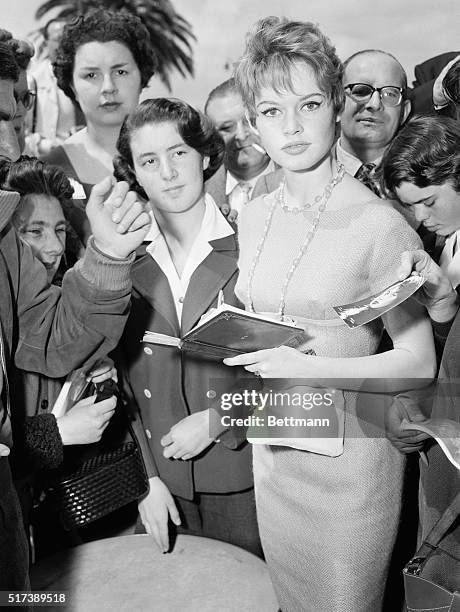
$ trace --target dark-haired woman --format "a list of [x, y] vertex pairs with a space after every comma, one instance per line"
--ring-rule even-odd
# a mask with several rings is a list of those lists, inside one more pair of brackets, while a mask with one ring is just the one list
[[206, 118], [184, 102], [174, 99], [145, 100], [128, 118], [121, 129], [118, 143], [119, 157], [115, 161], [115, 177], [129, 181], [131, 188], [149, 200], [154, 220], [145, 254], [135, 264], [132, 272], [133, 290], [132, 309], [121, 344], [125, 365], [125, 374], [139, 409], [148, 440], [144, 455], [149, 475], [150, 493], [139, 504], [140, 516], [146, 531], [152, 534], [161, 550], [168, 551], [170, 520], [183, 532], [224, 540], [260, 554], [260, 548], [254, 503], [250, 448], [246, 443], [233, 450], [211, 437], [206, 399], [212, 380], [232, 382], [241, 371], [233, 373], [221, 363], [204, 360], [171, 347], [142, 344], [143, 333], [148, 330], [179, 337], [196, 325], [203, 314], [216, 304], [220, 290], [229, 304], [238, 304], [233, 292], [237, 274], [237, 246], [234, 230], [221, 214], [212, 198], [204, 193], [203, 182], [214, 173], [222, 161], [224, 150], [223, 142]]
[[89, 227], [82, 211], [92, 186], [113, 172], [112, 160], [116, 152], [116, 143], [123, 120], [137, 106], [142, 88], [146, 86], [154, 71], [154, 59], [148, 32], [138, 18], [125, 12], [111, 12], [103, 9], [93, 11], [66, 25], [57, 53], [54, 69], [58, 85], [69, 98], [78, 103], [85, 117], [86, 127], [71, 136], [44, 158], [47, 162], [59, 165], [74, 182], [74, 199], [80, 201], [72, 223], [85, 243], [89, 235]]

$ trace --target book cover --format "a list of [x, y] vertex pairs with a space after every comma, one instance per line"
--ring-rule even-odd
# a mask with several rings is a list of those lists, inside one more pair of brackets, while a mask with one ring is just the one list
[[143, 337], [143, 342], [171, 346], [184, 350], [202, 354], [204, 358], [219, 359], [267, 348], [273, 348], [285, 344], [305, 331], [293, 322], [281, 322], [264, 315], [250, 312], [221, 302], [217, 308], [212, 309], [201, 318], [200, 322], [181, 339], [153, 332], [146, 331]]

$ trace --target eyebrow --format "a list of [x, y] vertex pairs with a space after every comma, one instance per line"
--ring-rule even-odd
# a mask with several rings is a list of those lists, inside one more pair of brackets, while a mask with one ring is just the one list
[[[109, 68], [114, 69], [120, 68], [126, 66], [127, 66], [131, 63], [127, 61], [128, 62], [124, 62], [113, 65]], [[84, 66], [79, 69], [85, 71], [88, 70], [97, 70], [101, 68], [98, 66]]]
[[[301, 97], [299, 101], [304, 101], [313, 97], [317, 96], [321, 96], [325, 98], [327, 96], [322, 92], [318, 91]], [[263, 101], [258, 102], [257, 105], [258, 106], [262, 104], [279, 104], [279, 101], [261, 100]]]
[[[187, 145], [184, 144], [186, 143], [178, 143], [167, 148], [167, 151], [171, 151], [175, 149], [180, 148]], [[157, 155], [157, 153], [153, 151], [151, 152], [146, 152], [139, 155], [138, 159], [141, 159], [147, 156]]]
[[[50, 223], [45, 221], [39, 220], [32, 220], [34, 221], [29, 221], [24, 223], [21, 227], [39, 226], [43, 227], [46, 226], [51, 225]], [[61, 225], [66, 225], [66, 221], [64, 218], [63, 220], [59, 220], [55, 225], [55, 227]]]

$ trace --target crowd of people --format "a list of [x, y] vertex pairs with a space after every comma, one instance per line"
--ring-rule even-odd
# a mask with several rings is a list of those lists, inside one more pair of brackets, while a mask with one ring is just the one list
[[[441, 417], [460, 427], [455, 395], [441, 386], [459, 377], [458, 312], [460, 205], [460, 54], [449, 52], [418, 66], [413, 89], [399, 60], [385, 50], [363, 49], [342, 62], [330, 40], [315, 24], [270, 16], [255, 23], [233, 75], [210, 91], [202, 112], [177, 98], [138, 99], [157, 67], [148, 32], [137, 16], [97, 9], [68, 22], [53, 20], [45, 26], [49, 57], [30, 68], [34, 47], [0, 30], [0, 346], [0, 590], [29, 590], [30, 525], [43, 498], [41, 474], [61, 466], [68, 446], [93, 444], [101, 439], [115, 412], [117, 399], [81, 398], [66, 414], [56, 416], [53, 410], [66, 376], [79, 367], [94, 383], [113, 378], [133, 402], [137, 436], [150, 488], [138, 502], [136, 533], [148, 533], [162, 552], [171, 550], [176, 533], [204, 536], [243, 547], [266, 561], [282, 612], [402, 610], [401, 571], [422, 540], [460, 491], [460, 474], [426, 433], [408, 429], [406, 423]], [[283, 378], [289, 393], [331, 390], [340, 406], [336, 439], [312, 435], [304, 445], [249, 444], [239, 429], [210, 427], [214, 412], [204, 401], [212, 379], [229, 391], [245, 378], [259, 386]], [[221, 302], [279, 320], [294, 319], [302, 331], [291, 344], [214, 360], [166, 346], [141, 343], [145, 330], [180, 338]], [[358, 302], [415, 273], [426, 279], [415, 295], [365, 325], [350, 329], [335, 313], [332, 306]], [[459, 590], [460, 529], [458, 522], [444, 543], [450, 559], [441, 571], [446, 587]], [[418, 503], [407, 505], [408, 491], [419, 488]], [[416, 467], [417, 450], [429, 459]]]

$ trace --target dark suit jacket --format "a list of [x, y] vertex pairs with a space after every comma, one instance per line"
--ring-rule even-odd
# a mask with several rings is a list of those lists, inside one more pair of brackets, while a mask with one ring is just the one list
[[434, 82], [441, 72], [444, 67], [453, 59], [460, 54], [460, 52], [447, 52], [431, 58], [416, 66], [414, 70], [415, 78], [413, 82], [413, 89], [408, 90], [409, 96], [412, 102], [412, 114], [433, 114], [436, 112], [433, 106], [432, 95]]
[[[213, 250], [194, 272], [184, 299], [181, 330], [179, 325], [168, 280], [149, 253], [136, 261], [132, 270], [133, 292], [131, 313], [121, 342], [127, 382], [138, 406], [144, 427], [150, 433], [142, 444], [144, 458], [149, 476], [159, 475], [173, 494], [191, 500], [195, 492], [223, 493], [240, 491], [250, 488], [253, 484], [250, 446], [245, 442], [236, 449], [228, 448], [224, 442], [214, 443], [194, 460], [184, 461], [163, 458], [160, 440], [174, 425], [187, 416], [208, 408], [206, 392], [213, 386], [213, 380], [228, 381], [228, 389], [243, 372], [240, 368], [230, 368], [219, 362], [202, 359], [169, 346], [145, 345], [141, 342], [145, 329], [179, 337], [197, 324], [202, 314], [217, 303], [218, 292], [222, 289], [227, 303], [240, 306], [233, 292], [238, 273], [236, 236], [232, 235], [212, 242]], [[144, 448], [146, 439], [149, 449]]]
[[252, 199], [265, 194], [270, 193], [277, 189], [283, 177], [283, 172], [281, 169], [277, 169], [277, 170], [261, 176], [258, 180], [254, 188], [252, 195]]
[[217, 171], [205, 184], [205, 191], [210, 194], [219, 208], [220, 209], [223, 204], [228, 204], [228, 197], [225, 192], [226, 190], [226, 182], [227, 172], [223, 164]]
[[[450, 463], [438, 443], [430, 443], [427, 448], [428, 466], [421, 462], [421, 488], [423, 495], [423, 501], [420, 511], [420, 518], [422, 526], [422, 537], [426, 536], [460, 490], [460, 472]], [[437, 393], [431, 414], [432, 418], [446, 418], [456, 421], [460, 426], [459, 396], [460, 392], [459, 380], [460, 376], [460, 315], [457, 314], [450, 331], [445, 346], [439, 376]], [[454, 589], [459, 587], [458, 564], [454, 559], [444, 555], [446, 565], [441, 569], [444, 579], [442, 583], [445, 587]], [[460, 523], [458, 520], [453, 528], [442, 544], [442, 549], [458, 559], [460, 548]], [[441, 556], [438, 561], [443, 561]], [[446, 385], [450, 380], [450, 386]]]

